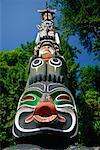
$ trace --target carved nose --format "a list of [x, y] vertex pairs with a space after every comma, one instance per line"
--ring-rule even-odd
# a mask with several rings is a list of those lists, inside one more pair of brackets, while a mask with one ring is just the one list
[[33, 121], [34, 120], [41, 123], [47, 123], [48, 121], [48, 123], [55, 120], [55, 119], [59, 119], [57, 120], [63, 123], [66, 121], [64, 117], [57, 114], [57, 112], [54, 104], [50, 102], [45, 101], [44, 103], [44, 101], [40, 101], [38, 105], [36, 107], [33, 114], [27, 118], [25, 119], [25, 123], [28, 123]]
[[38, 115], [42, 117], [48, 117], [52, 115], [57, 115], [56, 109], [54, 105], [55, 104], [53, 104], [49, 102], [40, 102], [37, 106], [34, 111], [34, 115]]

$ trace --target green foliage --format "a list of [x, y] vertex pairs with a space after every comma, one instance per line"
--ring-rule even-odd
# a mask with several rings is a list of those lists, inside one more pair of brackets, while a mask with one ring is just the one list
[[79, 36], [81, 41], [85, 48], [87, 48], [89, 52], [93, 51], [95, 55], [96, 55], [98, 59], [100, 55], [100, 30], [99, 32], [100, 26], [100, 8], [99, 1], [97, 0], [78, 0], [80, 1], [74, 0], [51, 0], [51, 5], [60, 11], [61, 15], [59, 18], [59, 22], [61, 30], [62, 32], [63, 30], [63, 36], [67, 38], [68, 36], [72, 34], [76, 34], [76, 32]]
[[73, 47], [70, 46], [66, 40], [65, 42], [63, 35], [61, 38], [61, 53], [60, 51], [61, 55], [65, 56], [64, 57], [66, 62], [67, 70], [66, 77], [67, 75], [68, 80], [68, 84], [69, 88], [73, 94], [75, 96], [77, 85], [77, 75], [76, 75], [78, 71], [79, 65], [79, 64], [75, 62], [75, 60], [77, 57], [77, 49]]
[[[100, 82], [98, 74], [100, 70], [98, 66], [94, 67], [90, 66], [88, 66], [80, 68], [80, 79], [78, 87], [80, 91], [80, 93], [78, 93], [77, 100], [77, 104], [79, 112], [79, 120], [81, 125], [79, 129], [80, 130], [80, 134], [81, 136], [79, 137], [81, 142], [84, 143], [89, 146], [95, 145], [99, 145], [100, 131], [100, 119], [99, 121], [100, 115], [100, 111], [99, 113], [100, 107], [100, 93], [99, 95], [100, 88], [99, 86]], [[98, 84], [96, 83], [97, 81], [99, 82]]]
[[81, 80], [79, 84], [80, 88], [83, 92], [85, 92], [89, 89], [95, 89], [96, 88], [96, 84], [95, 79], [96, 81], [96, 75], [95, 68], [94, 68], [91, 66], [88, 66], [80, 68], [80, 72]]
[[12, 136], [12, 130], [11, 132], [12, 126], [16, 112], [18, 100], [24, 90], [28, 76], [28, 68], [29, 58], [31, 57], [33, 50], [34, 46], [34, 42], [31, 43], [26, 44], [28, 45], [23, 45], [24, 49], [22, 48], [18, 48], [14, 50], [10, 51], [8, 51], [0, 52], [0, 115], [1, 119], [0, 120], [0, 141], [2, 141], [2, 145], [5, 146], [10, 145], [13, 143]]
[[95, 110], [99, 103], [100, 103], [100, 99], [99, 94], [97, 91], [93, 90], [91, 90], [89, 89], [86, 93], [85, 97], [86, 101], [85, 101], [88, 105], [89, 107]]

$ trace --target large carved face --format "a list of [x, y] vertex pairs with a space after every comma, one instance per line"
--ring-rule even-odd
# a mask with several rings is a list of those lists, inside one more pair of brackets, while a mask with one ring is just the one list
[[66, 89], [64, 85], [57, 83], [51, 83], [53, 84], [48, 83], [44, 83], [38, 82], [39, 83], [35, 83], [28, 88], [22, 95], [19, 101], [17, 113], [15, 118], [15, 122], [13, 130], [13, 133], [16, 137], [27, 136], [27, 132], [29, 136], [30, 135], [34, 135], [37, 132], [50, 132], [57, 133], [55, 132], [68, 134], [70, 136], [74, 136], [77, 130], [77, 119], [76, 110], [73, 97], [68, 89]]

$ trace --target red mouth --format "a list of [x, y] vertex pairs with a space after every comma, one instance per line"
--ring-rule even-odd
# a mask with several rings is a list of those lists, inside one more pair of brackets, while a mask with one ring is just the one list
[[61, 116], [58, 115], [55, 107], [53, 103], [49, 102], [40, 102], [35, 109], [33, 114], [27, 118], [25, 119], [25, 123], [28, 123], [34, 120], [41, 123], [45, 123], [53, 121], [56, 119], [57, 119], [61, 122], [65, 122], [65, 118]]

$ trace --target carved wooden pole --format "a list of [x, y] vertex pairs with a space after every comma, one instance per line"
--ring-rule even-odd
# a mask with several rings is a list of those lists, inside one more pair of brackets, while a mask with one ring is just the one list
[[13, 127], [13, 133], [14, 137], [18, 138], [22, 137], [26, 137], [26, 138], [30, 136], [42, 133], [61, 134], [66, 136], [70, 138], [74, 137], [77, 133], [78, 125], [77, 116], [77, 112], [75, 102], [73, 97], [70, 91], [69, 91], [67, 82], [68, 80], [66, 76], [67, 76], [67, 72], [66, 65], [64, 58], [60, 55], [59, 50], [60, 52], [60, 41], [59, 36], [55, 29], [54, 20], [54, 18], [55, 10], [51, 10], [47, 8], [45, 10], [41, 10], [37, 11], [40, 12], [42, 17], [42, 21], [41, 25], [38, 25], [38, 29], [40, 30], [37, 35], [36, 41], [36, 45], [34, 50], [34, 54], [30, 59], [29, 72], [29, 76], [24, 93], [22, 95], [20, 98], [18, 105], [17, 112], [15, 117], [15, 121]]

